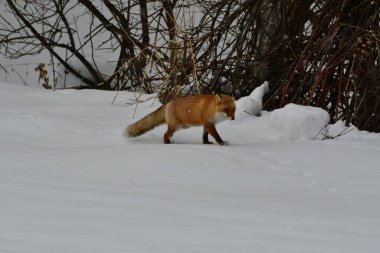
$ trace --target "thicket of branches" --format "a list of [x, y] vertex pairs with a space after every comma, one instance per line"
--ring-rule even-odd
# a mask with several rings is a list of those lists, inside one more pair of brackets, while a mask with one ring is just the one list
[[[161, 0], [157, 1], [143, 0], [103, 0], [99, 1], [83, 0], [48, 0], [24, 1], [6, 0], [6, 6], [20, 21], [14, 25], [2, 19], [0, 25], [0, 52], [10, 57], [16, 57], [48, 50], [55, 62], [64, 65], [66, 70], [79, 77], [90, 88], [134, 90], [139, 87], [149, 93], [157, 91], [161, 102], [166, 102], [174, 95], [185, 95], [202, 93], [223, 92], [239, 97], [246, 95], [266, 80], [270, 82], [270, 93], [265, 99], [265, 109], [271, 110], [290, 103], [318, 106], [329, 111], [332, 121], [342, 119], [363, 129], [380, 132], [380, 87], [378, 83], [380, 72], [379, 66], [380, 54], [380, 2], [371, 0], [354, 1], [314, 0], [295, 1], [291, 0], [197, 0]], [[99, 70], [94, 52], [111, 49], [118, 53], [113, 73], [106, 75]], [[88, 70], [91, 76], [85, 76], [69, 63], [74, 58]], [[78, 31], [78, 20], [84, 16], [88, 17], [88, 28], [85, 33]]]

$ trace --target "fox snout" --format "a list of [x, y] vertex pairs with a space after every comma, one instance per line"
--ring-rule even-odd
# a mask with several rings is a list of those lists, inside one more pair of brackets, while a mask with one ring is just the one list
[[235, 120], [235, 110], [234, 108], [232, 109], [227, 109], [225, 110], [225, 114], [226, 118], [231, 120]]
[[227, 117], [231, 119], [229, 120], [235, 120], [235, 111], [233, 110], [228, 112], [227, 113]]

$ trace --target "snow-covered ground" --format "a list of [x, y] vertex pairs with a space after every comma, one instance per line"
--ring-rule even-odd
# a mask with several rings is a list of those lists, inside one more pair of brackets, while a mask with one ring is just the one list
[[[353, 130], [337, 139], [321, 140], [321, 130], [328, 120], [326, 112], [317, 108], [290, 105], [272, 112], [263, 112], [260, 118], [239, 111], [236, 121], [220, 123], [217, 128], [222, 138], [229, 141], [229, 146], [201, 145], [202, 128], [192, 128], [177, 132], [172, 139], [176, 144], [162, 145], [163, 126], [134, 139], [126, 139], [121, 135], [126, 126], [159, 106], [153, 95], [143, 95], [136, 107], [133, 93], [120, 93], [112, 106], [115, 92], [63, 90], [54, 92], [20, 85], [0, 83], [0, 252], [45, 253], [81, 252], [90, 253], [144, 252], [149, 253], [207, 252], [316, 253], [377, 253], [380, 247], [380, 135]], [[346, 128], [339, 122], [323, 132], [326, 136], [336, 136]]]

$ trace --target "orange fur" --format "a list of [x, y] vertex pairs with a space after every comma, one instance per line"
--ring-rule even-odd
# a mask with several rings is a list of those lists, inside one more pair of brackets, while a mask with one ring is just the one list
[[179, 97], [162, 106], [155, 111], [130, 126], [126, 129], [125, 136], [132, 137], [138, 136], [164, 123], [168, 124], [168, 129], [164, 136], [164, 143], [170, 143], [170, 139], [176, 130], [192, 126], [204, 126], [203, 139], [203, 144], [211, 144], [208, 140], [208, 134], [211, 134], [218, 143], [222, 145], [227, 144], [220, 137], [215, 127], [215, 124], [228, 118], [233, 120], [235, 116], [235, 103], [233, 97], [221, 94], [219, 95], [207, 95], [187, 97]]

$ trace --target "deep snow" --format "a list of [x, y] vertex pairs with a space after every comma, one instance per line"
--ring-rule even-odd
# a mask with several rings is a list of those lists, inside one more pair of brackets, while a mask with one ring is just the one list
[[217, 128], [222, 138], [229, 141], [229, 146], [201, 145], [202, 128], [192, 128], [177, 132], [172, 139], [176, 144], [162, 145], [163, 126], [135, 139], [125, 139], [122, 135], [123, 129], [129, 124], [157, 108], [159, 104], [152, 95], [143, 95], [139, 104], [134, 103], [134, 93], [121, 92], [112, 106], [115, 92], [62, 90], [55, 92], [0, 82], [0, 252], [50, 253], [77, 252], [166, 252], [268, 252], [375, 253], [380, 249], [380, 135], [353, 130], [337, 139], [321, 141], [322, 135], [336, 136], [346, 128], [340, 122], [321, 132], [329, 117], [323, 109], [292, 105], [270, 112], [263, 112], [260, 118], [241, 112], [235, 121], [220, 123]]

